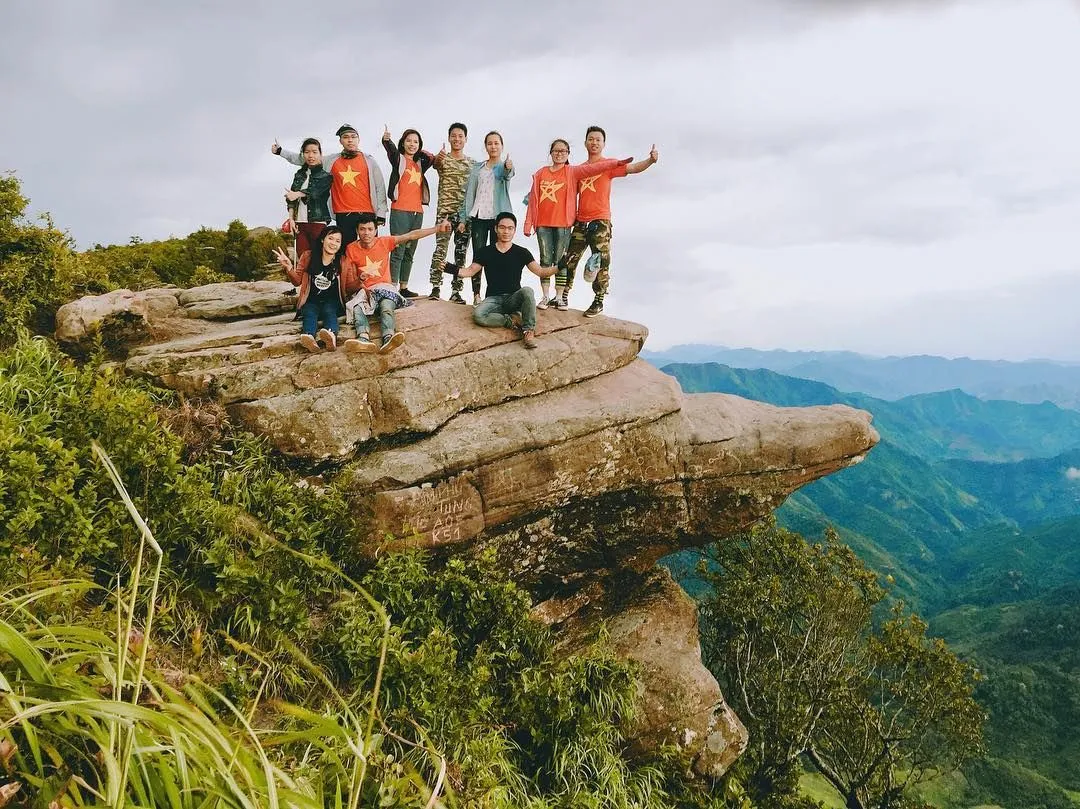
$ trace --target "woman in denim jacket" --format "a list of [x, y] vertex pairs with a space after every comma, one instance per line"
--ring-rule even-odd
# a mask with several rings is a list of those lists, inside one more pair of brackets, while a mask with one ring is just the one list
[[[492, 131], [485, 136], [484, 144], [489, 158], [475, 165], [470, 174], [462, 207], [459, 212], [458, 232], [464, 232], [466, 218], [469, 222], [473, 257], [484, 247], [495, 242], [494, 223], [497, 216], [502, 213], [513, 213], [509, 195], [509, 181], [514, 175], [514, 167], [509, 157], [502, 159], [503, 140], [500, 133]], [[474, 306], [480, 302], [480, 294], [474, 289]]]

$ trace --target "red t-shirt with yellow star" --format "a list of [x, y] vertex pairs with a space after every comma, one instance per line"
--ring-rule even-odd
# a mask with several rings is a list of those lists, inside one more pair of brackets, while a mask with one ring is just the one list
[[402, 155], [405, 159], [405, 169], [402, 173], [397, 185], [397, 196], [390, 208], [395, 211], [407, 211], [411, 213], [424, 213], [423, 195], [421, 185], [424, 178], [424, 173], [419, 164], [410, 157]]
[[578, 185], [577, 221], [586, 222], [602, 219], [611, 220], [610, 199], [611, 179], [628, 175], [626, 165], [621, 164], [601, 174], [579, 180]]
[[567, 221], [567, 208], [566, 195], [572, 185], [572, 177], [568, 164], [564, 164], [556, 171], [543, 171], [539, 183], [540, 196], [536, 203], [537, 207], [535, 221], [536, 227], [572, 227], [573, 221]]
[[347, 159], [340, 156], [331, 164], [330, 171], [332, 175], [331, 202], [335, 213], [344, 213], [375, 212], [370, 192], [368, 168], [364, 156], [360, 154], [355, 157]]
[[[370, 289], [377, 284], [390, 284], [390, 256], [397, 244], [397, 240], [392, 236], [378, 236], [370, 247], [365, 248], [359, 241], [355, 241], [345, 249], [345, 257], [356, 266], [356, 276], [365, 289]], [[373, 271], [377, 271], [377, 275], [360, 277], [360, 273]]]

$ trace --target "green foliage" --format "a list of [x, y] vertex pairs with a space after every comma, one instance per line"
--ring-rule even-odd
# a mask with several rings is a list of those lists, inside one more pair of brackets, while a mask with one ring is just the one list
[[128, 245], [101, 247], [76, 253], [72, 239], [55, 225], [46, 213], [36, 222], [27, 218], [28, 200], [22, 195], [20, 184], [13, 174], [0, 175], [0, 346], [11, 345], [22, 328], [38, 333], [51, 331], [53, 315], [59, 306], [83, 294], [98, 294], [119, 288], [140, 289], [164, 285], [193, 286], [221, 281], [250, 280], [265, 276], [273, 248], [284, 244], [281, 235], [267, 228], [249, 230], [240, 220], [233, 221], [225, 231], [203, 228], [185, 237], [146, 243], [134, 236]]
[[[663, 798], [658, 773], [646, 768], [631, 768], [620, 754], [624, 742], [619, 726], [632, 716], [636, 687], [629, 667], [601, 651], [556, 660], [548, 631], [529, 617], [529, 597], [509, 582], [490, 556], [474, 561], [452, 560], [434, 575], [420, 552], [383, 557], [361, 582], [389, 613], [392, 625], [381, 710], [392, 725], [413, 720], [426, 729], [434, 743], [460, 765], [467, 785], [462, 796], [485, 806], [522, 806], [546, 796], [564, 806], [644, 807], [657, 805]], [[363, 688], [373, 683], [379, 658], [375, 630], [377, 620], [367, 604], [355, 598], [338, 601], [324, 638], [327, 655], [336, 659], [343, 678]]]
[[985, 758], [970, 763], [964, 768], [969, 784], [968, 799], [970, 803], [991, 802], [1013, 809], [1076, 809], [1077, 804], [1058, 786], [1044, 777], [1016, 763], [996, 758]]
[[926, 624], [897, 606], [888, 620], [875, 630], [871, 619], [884, 594], [875, 577], [834, 534], [816, 546], [772, 523], [763, 523], [742, 536], [712, 545], [698, 573], [711, 587], [700, 609], [704, 657], [750, 732], [751, 744], [735, 769], [756, 802], [784, 807], [796, 796], [803, 757], [843, 795], [848, 806], [901, 806], [917, 800], [914, 787], [938, 771], [953, 769], [980, 750], [982, 713], [972, 696], [974, 675], [941, 641], [926, 638]]
[[[0, 588], [31, 587], [62, 575], [92, 579], [106, 591], [134, 580], [142, 538], [92, 453], [92, 439], [107, 449], [137, 511], [145, 514], [163, 553], [158, 592], [137, 596], [142, 608], [154, 605], [159, 661], [166, 668], [198, 669], [215, 691], [203, 709], [220, 714], [206, 721], [230, 723], [228, 703], [249, 715], [270, 698], [295, 702], [293, 713], [309, 725], [328, 710], [335, 716], [359, 715], [377, 690], [385, 612], [392, 622], [378, 702], [385, 754], [411, 764], [433, 783], [440, 754], [450, 760], [446, 778], [471, 804], [486, 807], [688, 807], [707, 803], [667, 795], [674, 778], [663, 766], [630, 762], [624, 751], [623, 722], [631, 716], [636, 692], [631, 669], [602, 650], [557, 660], [550, 632], [529, 617], [530, 600], [487, 559], [439, 564], [419, 554], [382, 556], [374, 566], [354, 547], [355, 526], [341, 493], [332, 482], [301, 480], [273, 458], [262, 441], [226, 430], [209, 437], [192, 434], [195, 406], [160, 394], [101, 365], [76, 366], [41, 339], [23, 338], [0, 358]], [[40, 620], [105, 631], [110, 620], [89, 600], [41, 603]], [[287, 752], [318, 772], [321, 759], [289, 748]], [[353, 578], [376, 597], [376, 603], [361, 597]], [[154, 685], [163, 704], [179, 698]]]

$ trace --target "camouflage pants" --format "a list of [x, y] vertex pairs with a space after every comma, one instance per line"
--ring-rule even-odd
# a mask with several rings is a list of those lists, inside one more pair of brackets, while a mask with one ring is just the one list
[[[442, 287], [444, 272], [444, 265], [448, 252], [451, 234], [454, 242], [454, 264], [460, 268], [465, 268], [466, 254], [470, 239], [469, 220], [465, 219], [465, 232], [460, 234], [457, 229], [457, 212], [447, 212], [439, 210], [436, 216], [436, 223], [446, 219], [450, 220], [452, 227], [451, 233], [436, 233], [436, 241], [429, 276], [429, 281], [433, 287]], [[460, 292], [463, 287], [463, 279], [454, 275], [451, 286], [452, 290]], [[477, 275], [472, 278], [474, 291], [479, 292], [481, 277]]]
[[587, 247], [600, 256], [598, 271], [592, 285], [593, 292], [598, 300], [602, 301], [608, 291], [611, 256], [610, 248], [612, 233], [612, 225], [610, 220], [594, 220], [590, 222], [575, 221], [572, 229], [568, 248], [558, 266], [556, 277], [556, 287], [565, 287], [568, 295], [573, 285], [577, 267], [584, 252]]

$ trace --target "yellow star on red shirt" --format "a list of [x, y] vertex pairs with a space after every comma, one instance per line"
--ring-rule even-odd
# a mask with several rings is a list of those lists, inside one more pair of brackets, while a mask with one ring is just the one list
[[560, 189], [564, 187], [565, 183], [559, 182], [552, 180], [541, 180], [540, 185], [541, 197], [540, 201], [549, 200], [554, 203], [557, 203], [557, 199], [556, 194]]
[[420, 171], [412, 167], [406, 168], [407, 183], [420, 185], [422, 176]]
[[355, 177], [359, 176], [359, 172], [353, 170], [350, 164], [346, 164], [346, 169], [340, 172], [339, 176], [341, 179], [342, 185], [352, 185], [356, 187]]
[[586, 190], [596, 192], [595, 184], [599, 176], [600, 175], [595, 175], [581, 179], [579, 183], [579, 193], [586, 191]]
[[365, 265], [362, 269], [362, 274], [372, 273], [377, 275], [381, 273], [382, 261], [373, 261], [370, 256], [365, 256]]

